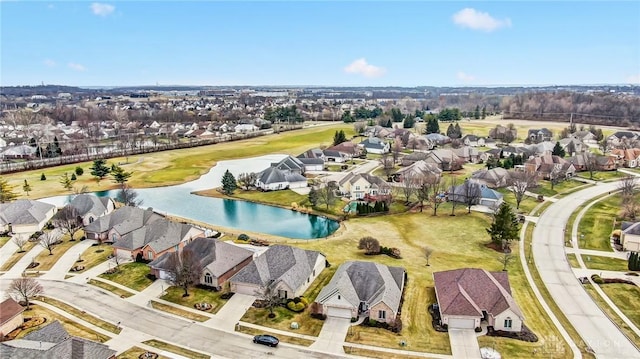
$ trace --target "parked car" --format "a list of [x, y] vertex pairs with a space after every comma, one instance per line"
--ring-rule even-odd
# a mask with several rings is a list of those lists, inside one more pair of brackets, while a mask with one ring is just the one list
[[254, 343], [266, 345], [273, 347], [277, 346], [279, 342], [278, 338], [275, 337], [271, 335], [255, 335], [253, 341]]

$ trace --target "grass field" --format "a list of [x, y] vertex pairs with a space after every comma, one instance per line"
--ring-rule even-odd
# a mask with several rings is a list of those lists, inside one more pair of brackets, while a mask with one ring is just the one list
[[0, 236], [0, 247], [4, 246], [4, 244], [6, 244], [11, 238], [12, 237], [6, 236]]
[[575, 254], [574, 253], [570, 253], [568, 254], [567, 255], [567, 259], [569, 263], [572, 268], [580, 268], [580, 266]]
[[113, 253], [112, 245], [107, 244], [101, 244], [97, 245], [94, 245], [86, 249], [81, 255], [82, 262], [76, 264], [84, 266], [84, 270], [75, 273], [81, 273], [96, 266], [97, 265], [106, 261], [109, 255]]
[[53, 298], [47, 297], [44, 301], [48, 304], [56, 307], [74, 316], [92, 324], [98, 327], [111, 332], [115, 334], [119, 334], [121, 330], [117, 325], [112, 324], [92, 315], [78, 309], [72, 306], [57, 300]]
[[184, 297], [182, 296], [184, 292], [182, 288], [173, 286], [165, 289], [166, 294], [161, 297], [161, 299], [177, 304], [193, 308], [196, 303], [201, 303], [205, 302], [211, 304], [212, 309], [206, 312], [216, 314], [226, 301], [221, 298], [222, 292], [216, 292], [209, 290], [194, 287], [189, 289], [189, 297]]
[[183, 309], [155, 301], [151, 300], [151, 306], [155, 309], [176, 315], [181, 317], [200, 322], [203, 322], [209, 319], [209, 317], [191, 312]]
[[211, 355], [207, 355], [174, 345], [157, 340], [149, 340], [142, 343], [158, 349], [167, 351], [176, 354], [184, 356], [191, 359], [209, 359]]
[[[610, 238], [611, 234], [615, 228], [619, 228], [619, 224], [624, 220], [619, 216], [622, 199], [620, 194], [614, 194], [595, 203], [585, 214], [580, 222], [578, 229], [579, 233], [584, 234], [584, 240], [579, 240], [579, 245], [581, 248], [608, 251], [613, 251], [610, 244]], [[640, 193], [635, 194], [635, 200], [640, 201]]]
[[[586, 284], [584, 287], [588, 294], [592, 297], [594, 301], [618, 328], [637, 345], [640, 345], [640, 338], [632, 330], [615, 312], [596, 291], [592, 284]], [[600, 287], [609, 296], [605, 287], [609, 286], [614, 284], [607, 284]], [[628, 290], [622, 290], [622, 293], [629, 294]], [[617, 306], [619, 302], [612, 298], [611, 298]], [[620, 308], [626, 316], [627, 315], [625, 311]], [[616, 295], [615, 299], [619, 299]], [[630, 299], [626, 299], [625, 303]], [[623, 286], [625, 284], [618, 284]], [[619, 289], [618, 287], [613, 289]], [[626, 308], [628, 311], [629, 307]]]
[[112, 281], [137, 291], [141, 291], [154, 282], [146, 276], [148, 275], [150, 270], [146, 263], [141, 263], [133, 262], [121, 265], [118, 272], [111, 274], [104, 273], [99, 275], [99, 277]]
[[597, 181], [610, 181], [620, 179], [626, 176], [626, 174], [616, 171], [598, 171], [593, 173], [593, 178], [590, 178], [589, 172], [584, 172], [576, 173], [576, 176], [587, 179], [591, 179]]
[[23, 247], [23, 251], [18, 251], [14, 252], [0, 268], [0, 271], [6, 271], [13, 267], [22, 257], [37, 245], [38, 245], [37, 242], [33, 242], [29, 241]]
[[125, 298], [129, 297], [133, 295], [133, 293], [127, 291], [107, 283], [93, 279], [91, 279], [87, 282], [90, 284], [108, 291], [113, 293], [118, 296]]
[[273, 333], [259, 329], [252, 328], [240, 325], [239, 328], [236, 328], [236, 331], [247, 334], [251, 335], [266, 334], [274, 335], [278, 338], [280, 342], [284, 342], [304, 346], [309, 346], [315, 342], [311, 340]]
[[[116, 359], [139, 359], [142, 355], [146, 353], [147, 351], [141, 348], [137, 347], [133, 347], [117, 356]], [[156, 359], [170, 359], [170, 358], [163, 356], [159, 355]]]
[[551, 197], [561, 193], [566, 193], [576, 188], [584, 185], [584, 183], [572, 179], [568, 179], [558, 183], [554, 185], [552, 190], [550, 181], [545, 180], [538, 182], [538, 186], [530, 190], [532, 192], [537, 194], [541, 194], [546, 197]]
[[96, 332], [82, 325], [64, 317], [39, 305], [36, 304], [31, 306], [31, 309], [23, 313], [25, 318], [38, 317], [42, 317], [46, 318], [46, 322], [41, 325], [21, 332], [18, 336], [18, 338], [22, 338], [27, 334], [44, 326], [56, 320], [60, 322], [70, 335], [97, 341], [103, 343], [111, 338], [110, 337]]
[[637, 299], [640, 298], [640, 289], [639, 287], [626, 284], [611, 283], [599, 286], [606, 294], [627, 317], [638, 327], [640, 327], [640, 304]]
[[583, 254], [582, 257], [586, 267], [589, 269], [599, 270], [622, 271], [628, 271], [628, 264], [627, 260], [620, 259], [600, 256], [589, 256]]
[[43, 250], [35, 259], [35, 262], [41, 263], [35, 269], [42, 271], [46, 271], [52, 268], [55, 263], [64, 255], [64, 253], [74, 245], [80, 243], [77, 241], [73, 241], [65, 240], [61, 243], [53, 246], [52, 251], [52, 256], [47, 249]]

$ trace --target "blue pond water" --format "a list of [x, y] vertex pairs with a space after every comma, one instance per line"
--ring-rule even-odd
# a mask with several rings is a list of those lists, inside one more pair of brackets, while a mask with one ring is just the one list
[[[229, 169], [236, 177], [243, 172], [257, 172], [269, 166], [270, 162], [276, 162], [281, 159], [283, 155], [272, 155], [244, 160], [222, 161], [212, 168], [209, 173], [194, 181], [179, 185], [159, 188], [137, 189], [138, 197], [144, 201], [142, 207], [151, 207], [156, 211], [163, 214], [170, 214], [207, 223], [214, 225], [299, 239], [310, 239], [326, 237], [336, 231], [340, 227], [338, 222], [322, 217], [305, 214], [281, 208], [249, 202], [206, 197], [191, 194], [191, 192], [220, 186], [220, 181], [225, 170]], [[67, 195], [45, 199], [45, 201], [61, 206], [70, 199]], [[116, 197], [116, 191], [96, 192], [96, 195]]]

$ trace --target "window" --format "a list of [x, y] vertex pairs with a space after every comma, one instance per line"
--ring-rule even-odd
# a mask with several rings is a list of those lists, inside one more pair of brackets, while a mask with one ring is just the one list
[[315, 276], [316, 274], [315, 268], [312, 272], [312, 275]]
[[386, 319], [386, 311], [382, 310], [379, 310], [378, 314], [378, 318], [381, 319]]
[[151, 260], [153, 259], [153, 252], [149, 251], [150, 252], [147, 252], [148, 259]]
[[174, 246], [174, 250], [177, 251], [178, 251], [179, 247], [179, 244], [178, 244]]
[[89, 217], [89, 223], [93, 223], [94, 219], [93, 217]]
[[208, 273], [206, 273], [204, 277], [205, 284], [211, 285], [213, 283], [212, 276]]
[[360, 190], [360, 186], [356, 186], [355, 189], [356, 190]]
[[342, 299], [341, 298], [341, 295], [338, 295], [338, 300]]
[[504, 322], [504, 327], [507, 328], [512, 328], [512, 319], [509, 317], [507, 317]]
[[118, 234], [114, 233], [112, 235], [112, 240], [115, 241], [117, 240], [117, 235]]

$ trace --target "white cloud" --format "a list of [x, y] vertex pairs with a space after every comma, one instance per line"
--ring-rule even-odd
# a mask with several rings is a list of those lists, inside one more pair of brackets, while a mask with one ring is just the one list
[[80, 64], [70, 62], [67, 66], [71, 69], [79, 72], [83, 72], [87, 70], [86, 67]]
[[640, 74], [634, 74], [636, 75], [631, 75], [626, 78], [626, 81], [630, 84], [636, 84], [640, 85]]
[[55, 61], [50, 59], [45, 59], [43, 62], [44, 65], [48, 67], [55, 67], [57, 65]]
[[345, 73], [359, 74], [365, 77], [372, 78], [379, 77], [385, 74], [387, 72], [384, 68], [372, 65], [368, 63], [364, 57], [359, 59], [355, 60], [350, 64], [344, 68]]
[[501, 20], [493, 17], [488, 12], [481, 12], [471, 8], [464, 8], [453, 15], [453, 22], [460, 27], [489, 32], [496, 30], [503, 27], [511, 27], [511, 20], [507, 18]]
[[475, 76], [471, 75], [461, 71], [458, 71], [456, 75], [457, 79], [463, 82], [472, 82], [475, 80]]
[[115, 8], [113, 5], [106, 4], [104, 3], [99, 3], [95, 2], [90, 5], [91, 10], [93, 13], [95, 15], [104, 17], [109, 15], [114, 12]]

